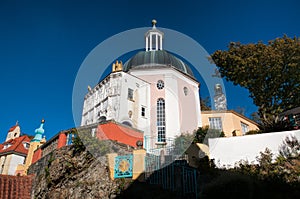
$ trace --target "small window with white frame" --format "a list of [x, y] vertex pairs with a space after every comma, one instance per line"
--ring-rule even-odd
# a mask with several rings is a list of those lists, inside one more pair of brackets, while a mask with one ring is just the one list
[[133, 100], [133, 89], [129, 88], [128, 89], [128, 100], [134, 101]]
[[215, 129], [223, 131], [222, 130], [222, 122], [221, 117], [209, 117], [209, 125], [210, 129]]
[[241, 122], [241, 126], [242, 134], [245, 135], [249, 130], [249, 125], [245, 124], [246, 123]]

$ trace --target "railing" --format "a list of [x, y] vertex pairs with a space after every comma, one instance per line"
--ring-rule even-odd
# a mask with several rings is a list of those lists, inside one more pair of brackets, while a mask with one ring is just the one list
[[197, 181], [197, 173], [196, 169], [188, 166], [186, 160], [177, 160], [172, 163], [168, 165], [162, 164], [161, 157], [152, 154], [148, 154], [145, 158], [145, 178], [148, 183], [152, 184], [161, 185], [165, 189], [169, 190], [176, 193], [178, 195], [190, 198], [198, 198]]
[[176, 160], [183, 159], [187, 160], [187, 155], [185, 155], [186, 148], [187, 144], [183, 143], [181, 140], [177, 140], [175, 144], [175, 138], [166, 137], [166, 143], [159, 143], [155, 141], [157, 141], [157, 137], [153, 136], [144, 136], [144, 146], [147, 152], [148, 153], [156, 156], [160, 156], [160, 157], [161, 164], [167, 165], [175, 161]]

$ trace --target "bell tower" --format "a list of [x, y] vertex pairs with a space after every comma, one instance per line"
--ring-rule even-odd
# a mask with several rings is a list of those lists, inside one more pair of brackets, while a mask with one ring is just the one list
[[146, 47], [146, 51], [154, 51], [161, 50], [163, 49], [162, 45], [163, 39], [164, 34], [156, 28], [156, 24], [157, 22], [154, 18], [152, 21], [152, 29], [146, 32], [145, 37]]
[[8, 132], [7, 135], [5, 142], [6, 141], [7, 141], [11, 139], [16, 139], [14, 138], [20, 137], [20, 128], [18, 122], [19, 121], [17, 121], [15, 126], [11, 127]]

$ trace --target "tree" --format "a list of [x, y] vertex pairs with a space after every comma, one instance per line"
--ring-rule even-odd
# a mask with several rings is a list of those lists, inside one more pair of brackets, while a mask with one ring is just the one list
[[280, 148], [279, 152], [280, 156], [281, 156], [286, 159], [291, 158], [292, 158], [296, 157], [300, 155], [300, 143], [296, 137], [294, 136], [287, 136], [283, 142], [283, 143]]
[[202, 98], [200, 95], [200, 103], [201, 111], [210, 111], [211, 109], [210, 98], [208, 97]]
[[265, 44], [261, 42], [254, 44], [243, 44], [234, 42], [230, 43], [228, 50], [219, 50], [213, 53], [210, 59], [214, 61], [223, 77], [237, 85], [239, 85], [249, 90], [250, 96], [253, 100], [254, 104], [258, 106], [259, 108], [258, 112], [265, 131], [271, 131], [280, 128], [279, 114], [286, 110], [300, 106], [300, 38], [290, 38], [285, 35], [281, 38], [277, 38]]
[[203, 143], [207, 145], [208, 145], [208, 139], [210, 138], [225, 137], [225, 136], [224, 132], [217, 129], [209, 129], [208, 125], [203, 127], [199, 127], [194, 133], [195, 133], [195, 137], [193, 142], [198, 143]]

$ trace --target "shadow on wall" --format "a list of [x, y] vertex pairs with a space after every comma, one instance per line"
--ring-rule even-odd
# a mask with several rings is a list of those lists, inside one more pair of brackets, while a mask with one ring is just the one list
[[[289, 183], [284, 182], [278, 178], [268, 177], [262, 178], [258, 175], [253, 175], [253, 173], [240, 169], [222, 170], [215, 167], [213, 163], [207, 158], [203, 158], [197, 172], [197, 198], [213, 199], [218, 198], [223, 198], [238, 199], [242, 198], [253, 199], [267, 199], [265, 198], [280, 199], [284, 198], [287, 199], [292, 198], [294, 199], [299, 197], [300, 191], [300, 183]], [[134, 181], [130, 179], [116, 179], [122, 181], [123, 181], [123, 189], [117, 198], [121, 198], [130, 199], [134, 198], [139, 199], [157, 198], [161, 199], [178, 198], [195, 198], [195, 195], [188, 195], [184, 196], [180, 195], [176, 192], [181, 187], [177, 187], [176, 191], [164, 190], [162, 185], [153, 185], [148, 182], [150, 181], [142, 182], [139, 179]], [[145, 172], [140, 176], [142, 180], [145, 176]], [[298, 169], [300, 169], [300, 165], [298, 165]]]

